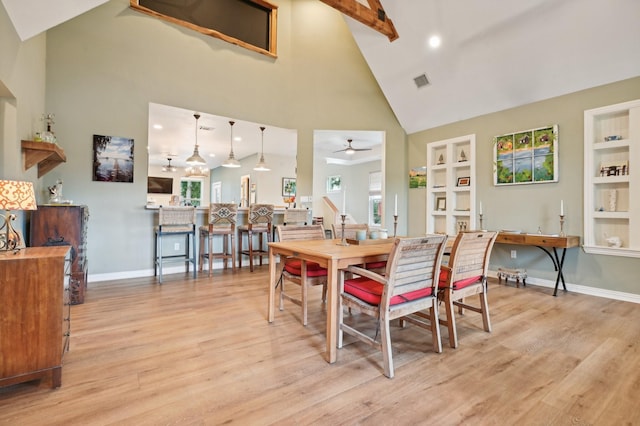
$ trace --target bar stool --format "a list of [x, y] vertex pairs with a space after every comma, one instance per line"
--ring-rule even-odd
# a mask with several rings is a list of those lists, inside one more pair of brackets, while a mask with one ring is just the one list
[[[154, 258], [154, 276], [158, 276], [159, 283], [162, 283], [162, 270], [164, 261], [184, 261], [187, 274], [189, 271], [189, 264], [193, 263], [193, 277], [195, 280], [197, 271], [196, 244], [196, 214], [195, 207], [167, 207], [159, 206], [158, 226], [154, 227], [155, 235]], [[162, 239], [166, 237], [184, 236], [185, 240], [185, 248], [184, 253], [168, 255], [163, 255], [163, 248]]]
[[[266, 234], [267, 242], [271, 242], [271, 237], [274, 208], [274, 204], [252, 204], [249, 208], [249, 213], [248, 224], [239, 226], [238, 231], [239, 235], [238, 266], [242, 268], [242, 254], [249, 256], [250, 271], [253, 272], [253, 263], [255, 255], [259, 257], [260, 266], [262, 263], [263, 256], [268, 256], [268, 247], [263, 247], [263, 234]], [[259, 245], [258, 250], [253, 250], [253, 235], [258, 234], [258, 239]], [[247, 233], [248, 246], [247, 250], [243, 249], [243, 235]]]
[[[237, 206], [235, 203], [211, 203], [209, 207], [209, 219], [208, 224], [200, 227], [199, 253], [200, 265], [200, 271], [202, 273], [205, 260], [208, 260], [209, 277], [212, 276], [213, 263], [213, 258], [222, 258], [224, 263], [224, 269], [227, 269], [227, 260], [231, 258], [231, 268], [235, 269], [236, 260], [235, 235], [236, 228]], [[222, 252], [213, 252], [213, 236], [222, 236]], [[208, 239], [208, 249], [205, 253], [205, 239]]]

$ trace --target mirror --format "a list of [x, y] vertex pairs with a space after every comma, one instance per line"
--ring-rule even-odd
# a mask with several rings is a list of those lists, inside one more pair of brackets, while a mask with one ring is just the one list
[[[297, 130], [287, 129], [220, 116], [198, 111], [200, 117], [196, 120], [195, 111], [150, 102], [148, 129], [148, 177], [173, 177], [172, 194], [147, 194], [147, 205], [169, 204], [172, 195], [179, 195], [181, 204], [187, 202], [207, 207], [210, 201], [216, 199], [222, 202], [240, 202], [247, 199], [247, 188], [251, 187], [251, 198], [257, 202], [283, 205], [280, 184], [282, 178], [295, 176], [297, 141]], [[206, 175], [188, 174], [186, 159], [194, 153], [197, 136], [198, 154], [206, 160]], [[231, 131], [230, 120], [234, 120], [233, 131], [233, 154], [240, 164], [238, 168], [222, 167], [223, 162], [228, 159], [231, 149]], [[253, 171], [261, 156], [263, 135], [264, 139], [264, 158], [271, 171]], [[244, 175], [248, 177], [244, 193], [241, 179]], [[266, 127], [262, 136], [260, 126]]]
[[382, 131], [330, 130], [315, 130], [314, 137], [313, 207], [314, 216], [323, 216], [325, 229], [331, 229], [334, 218], [323, 197], [328, 197], [341, 214], [346, 201], [347, 222], [366, 223], [371, 227], [386, 226], [382, 212], [382, 207], [384, 192], [384, 145], [386, 133]]

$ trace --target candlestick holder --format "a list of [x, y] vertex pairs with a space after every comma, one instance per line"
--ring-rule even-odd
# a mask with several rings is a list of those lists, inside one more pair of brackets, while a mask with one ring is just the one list
[[350, 244], [348, 243], [347, 242], [345, 236], [345, 226], [346, 214], [341, 214], [341, 222], [342, 236], [341, 240], [337, 245], [343, 246], [347, 246]]
[[397, 232], [398, 216], [396, 213], [394, 216], [394, 228], [393, 237], [395, 238], [397, 234]]
[[560, 217], [560, 231], [559, 235], [562, 237], [566, 236], [566, 235], [563, 229], [565, 219], [563, 214], [561, 214]]
[[479, 213], [479, 220], [480, 226], [480, 230], [484, 230], [483, 225], [483, 213]]

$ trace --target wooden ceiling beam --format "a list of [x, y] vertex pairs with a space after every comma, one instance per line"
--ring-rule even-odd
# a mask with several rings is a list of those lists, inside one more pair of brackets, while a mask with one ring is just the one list
[[378, 0], [367, 0], [369, 8], [356, 0], [319, 0], [322, 2], [336, 9], [342, 13], [383, 34], [387, 36], [391, 42], [399, 37], [391, 19], [388, 18], [384, 9]]

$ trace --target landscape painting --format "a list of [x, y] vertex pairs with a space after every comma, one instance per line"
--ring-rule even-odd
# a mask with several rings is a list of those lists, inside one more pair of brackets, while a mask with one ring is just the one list
[[93, 145], [94, 149], [93, 166], [93, 181], [114, 182], [133, 182], [134, 146], [134, 140], [129, 138], [113, 136], [93, 135]]
[[494, 140], [494, 185], [528, 184], [533, 183], [558, 182], [557, 150], [558, 146], [558, 125], [534, 129], [497, 136]]

